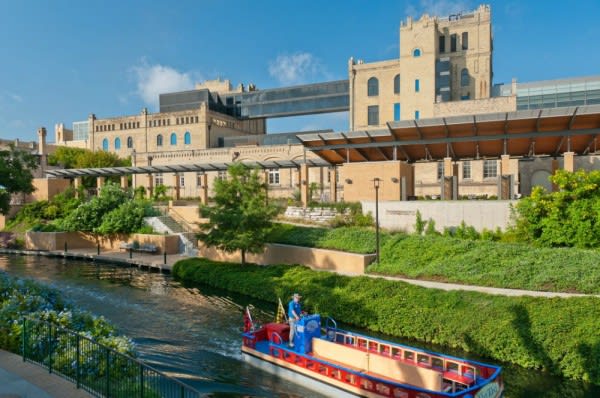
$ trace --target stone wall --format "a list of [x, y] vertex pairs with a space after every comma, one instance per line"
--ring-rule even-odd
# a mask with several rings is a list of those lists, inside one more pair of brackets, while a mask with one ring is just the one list
[[[464, 221], [466, 225], [472, 226], [480, 232], [484, 229], [493, 230], [497, 228], [504, 230], [509, 226], [510, 221], [511, 207], [517, 201], [487, 200], [463, 200], [459, 201], [391, 201], [379, 203], [379, 219], [381, 227], [392, 230], [401, 230], [413, 233], [416, 219], [416, 211], [420, 212], [423, 220], [433, 219], [437, 230], [441, 232], [446, 227], [457, 227]], [[375, 201], [361, 201], [363, 213], [375, 214]]]
[[300, 207], [288, 206], [284, 214], [286, 217], [296, 219], [302, 219], [315, 222], [325, 223], [335, 218], [338, 214], [337, 209], [327, 208], [304, 208]]
[[[263, 253], [259, 254], [246, 254], [246, 261], [252, 263], [263, 265], [286, 264], [292, 265], [299, 264], [305, 265], [318, 270], [327, 270], [345, 274], [360, 275], [365, 273], [365, 268], [375, 259], [375, 255], [364, 255], [331, 250], [320, 249], [279, 244], [267, 244]], [[241, 252], [227, 253], [213, 248], [209, 248], [199, 243], [199, 256], [215, 261], [232, 262], [240, 263], [241, 259]]]

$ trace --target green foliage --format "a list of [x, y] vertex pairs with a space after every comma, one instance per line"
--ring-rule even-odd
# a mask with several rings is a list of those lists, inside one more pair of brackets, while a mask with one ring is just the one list
[[170, 198], [167, 194], [167, 187], [162, 184], [158, 184], [154, 189], [152, 197], [154, 201], [166, 201], [170, 199]]
[[416, 213], [415, 232], [416, 234], [421, 235], [424, 233], [425, 228], [427, 221], [423, 221], [421, 213], [418, 209]]
[[[375, 253], [375, 234], [373, 228], [359, 227], [343, 227], [331, 229], [325, 228], [302, 227], [288, 224], [275, 224], [271, 232], [268, 237], [268, 242], [320, 248], [367, 254], [366, 253]], [[388, 234], [382, 233], [382, 239]]]
[[514, 233], [520, 240], [546, 246], [564, 246], [586, 248], [595, 248], [600, 246], [600, 171], [592, 171], [588, 173], [581, 170], [573, 173], [561, 170], [551, 177], [551, 181], [558, 187], [558, 191], [549, 193], [540, 187], [535, 187], [530, 196], [519, 201], [513, 211], [514, 227]]
[[8, 150], [0, 150], [0, 214], [7, 214], [10, 203], [11, 195], [17, 193], [32, 193], [34, 190], [32, 183], [33, 178], [32, 171], [37, 168], [37, 158], [33, 155], [27, 152], [11, 146]]
[[427, 226], [425, 230], [425, 235], [439, 235], [439, 233], [436, 229], [435, 226], [435, 222], [434, 220], [430, 218], [427, 222]]
[[338, 214], [336, 217], [329, 222], [329, 226], [333, 228], [357, 226], [355, 227], [368, 227], [374, 225], [374, 219], [371, 213], [363, 214], [360, 202], [337, 202], [333, 203], [322, 203], [320, 207], [327, 207], [335, 209]]
[[199, 239], [209, 246], [214, 246], [227, 252], [241, 251], [243, 264], [245, 260], [245, 252], [258, 253], [263, 249], [268, 234], [272, 226], [271, 221], [276, 213], [275, 207], [267, 203], [266, 192], [266, 187], [261, 181], [258, 171], [250, 169], [240, 163], [230, 165], [228, 171], [229, 175], [227, 179], [216, 179], [214, 186], [214, 206], [200, 206], [200, 215], [209, 219], [208, 223], [202, 225], [203, 232], [198, 235]]
[[95, 230], [95, 232], [106, 235], [121, 233], [131, 233], [140, 230], [144, 225], [144, 219], [147, 207], [145, 202], [138, 200], [128, 200], [115, 209], [109, 212], [104, 216], [100, 225]]
[[[317, 272], [301, 266], [245, 266], [213, 262], [202, 259], [186, 259], [174, 264], [173, 275], [186, 281], [205, 284], [245, 294], [258, 299], [273, 302], [296, 291], [305, 292], [305, 302], [307, 307], [350, 324], [383, 333], [458, 348], [501, 361], [513, 363], [529, 368], [543, 369], [555, 374], [600, 384], [600, 336], [596, 332], [600, 327], [600, 299], [592, 297], [587, 298], [555, 299], [524, 297], [505, 297], [472, 292], [428, 289], [388, 280], [365, 277], [349, 277], [323, 272]], [[460, 241], [469, 245], [474, 242]], [[419, 237], [426, 240], [432, 237]]]

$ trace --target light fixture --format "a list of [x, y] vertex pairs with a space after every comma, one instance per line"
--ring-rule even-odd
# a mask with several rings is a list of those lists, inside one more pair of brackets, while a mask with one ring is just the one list
[[352, 184], [352, 180], [350, 178], [346, 178], [345, 181], [346, 184]]
[[393, 183], [398, 183], [399, 181], [400, 180], [396, 177], [392, 177], [391, 180]]

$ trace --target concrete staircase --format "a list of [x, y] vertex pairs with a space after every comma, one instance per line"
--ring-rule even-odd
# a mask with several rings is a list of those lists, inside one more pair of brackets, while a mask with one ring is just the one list
[[193, 256], [197, 256], [198, 252], [197, 247], [197, 241], [195, 233], [179, 223], [169, 215], [162, 215], [155, 217], [149, 217], [145, 218], [145, 222], [153, 228], [157, 232], [162, 233], [175, 234], [179, 236], [179, 253], [185, 255], [192, 257]]

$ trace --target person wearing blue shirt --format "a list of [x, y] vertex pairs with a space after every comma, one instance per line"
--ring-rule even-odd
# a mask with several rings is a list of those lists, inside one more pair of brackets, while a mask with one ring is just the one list
[[297, 293], [294, 293], [291, 300], [288, 305], [288, 318], [290, 327], [289, 340], [289, 346], [294, 348], [294, 335], [296, 322], [300, 319], [301, 313], [301, 309], [300, 300], [301, 296]]

